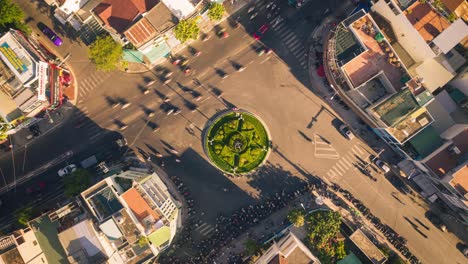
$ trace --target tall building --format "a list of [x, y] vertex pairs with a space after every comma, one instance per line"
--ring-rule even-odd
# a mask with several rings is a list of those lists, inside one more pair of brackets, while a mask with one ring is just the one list
[[[373, 3], [370, 14], [360, 9], [340, 23], [329, 35], [325, 46], [324, 67], [327, 78], [342, 98], [372, 129], [375, 133], [406, 160], [402, 165], [409, 175], [421, 188], [424, 195], [433, 200], [439, 198], [445, 201], [453, 207], [455, 199], [462, 219], [468, 216], [468, 209], [465, 198], [447, 190], [440, 177], [436, 177], [426, 162], [442, 149], [451, 148], [455, 152], [452, 141], [454, 130], [462, 131], [468, 120], [465, 105], [468, 91], [467, 82], [463, 81], [467, 69], [465, 44], [468, 38], [468, 27], [462, 18], [451, 22], [445, 17], [443, 12], [426, 2], [395, 0], [378, 0]], [[457, 165], [466, 164], [468, 156], [455, 153]]]
[[[32, 118], [44, 109], [57, 107], [61, 104], [62, 96], [61, 84], [62, 70], [51, 62], [39, 45], [16, 30], [11, 30], [0, 37], [0, 123], [9, 125], [10, 134], [22, 128], [18, 127], [25, 119]], [[33, 121], [35, 119], [29, 119], [28, 123]]]

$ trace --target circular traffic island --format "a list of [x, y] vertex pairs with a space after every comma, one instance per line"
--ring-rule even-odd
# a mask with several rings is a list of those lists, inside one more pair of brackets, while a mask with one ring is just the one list
[[270, 140], [268, 132], [263, 123], [255, 116], [248, 112], [237, 110], [224, 113], [216, 117], [208, 126], [205, 131], [203, 138], [203, 145], [206, 153], [212, 164], [225, 173], [238, 175], [247, 174], [253, 172], [265, 162], [268, 156], [270, 149]]

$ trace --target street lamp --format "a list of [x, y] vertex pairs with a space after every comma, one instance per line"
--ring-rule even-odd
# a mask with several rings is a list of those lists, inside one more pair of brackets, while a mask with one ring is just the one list
[[306, 209], [303, 203], [300, 203], [301, 207], [305, 210], [303, 211], [306, 211]]

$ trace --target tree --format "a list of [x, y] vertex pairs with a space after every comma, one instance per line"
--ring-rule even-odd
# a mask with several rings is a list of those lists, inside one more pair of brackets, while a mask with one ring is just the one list
[[10, 0], [0, 0], [0, 33], [6, 31], [10, 28], [18, 29], [26, 33], [30, 33], [31, 29], [27, 25], [23, 23], [24, 16], [23, 12], [18, 5]]
[[261, 252], [261, 246], [259, 242], [255, 240], [251, 239], [247, 239], [244, 243], [245, 249], [246, 252], [245, 252], [247, 256], [256, 255]]
[[304, 224], [304, 220], [305, 214], [303, 210], [299, 209], [295, 208], [297, 209], [293, 209], [288, 213], [287, 217], [288, 219], [294, 226], [299, 227], [303, 226]]
[[323, 248], [331, 239], [335, 238], [339, 231], [341, 223], [341, 216], [338, 212], [328, 211], [319, 211], [314, 213], [307, 216], [308, 236], [312, 245], [317, 245], [318, 248]]
[[177, 39], [183, 43], [190, 39], [196, 39], [198, 36], [200, 30], [195, 20], [194, 19], [190, 19], [188, 20], [183, 20], [178, 23], [174, 30], [175, 36]]
[[87, 170], [83, 169], [77, 169], [77, 170], [68, 175], [64, 176], [64, 192], [67, 197], [73, 197], [77, 195], [89, 187], [91, 183], [91, 175]]
[[142, 236], [138, 239], [138, 243], [139, 247], [143, 247], [147, 245], [148, 243], [148, 238], [146, 236]]
[[22, 228], [27, 226], [29, 221], [32, 219], [33, 212], [33, 208], [31, 206], [27, 206], [17, 210], [14, 214], [18, 225]]
[[213, 2], [210, 5], [208, 13], [208, 17], [213, 21], [218, 21], [222, 19], [225, 12], [225, 9], [223, 5], [219, 3]]
[[123, 54], [123, 50], [122, 46], [118, 43], [109, 35], [99, 36], [91, 45], [88, 53], [91, 60], [96, 66], [98, 70], [107, 71], [111, 71], [117, 68], [118, 64], [121, 60]]

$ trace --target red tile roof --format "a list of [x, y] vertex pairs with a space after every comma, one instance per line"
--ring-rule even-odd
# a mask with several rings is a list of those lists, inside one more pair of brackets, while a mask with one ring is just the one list
[[431, 41], [443, 31], [450, 26], [450, 23], [442, 16], [434, 10], [432, 8], [428, 3], [422, 3], [417, 0], [414, 4], [409, 7], [406, 11], [406, 15], [408, 19], [414, 27], [427, 42]]
[[116, 32], [121, 33], [130, 26], [132, 21], [138, 16], [148, 11], [158, 4], [158, 0], [103, 0], [99, 5], [94, 8], [93, 12], [107, 25], [113, 28]]
[[152, 210], [148, 204], [136, 189], [132, 188], [122, 195], [123, 198], [129, 207], [140, 222], [141, 224], [143, 220], [143, 219], [150, 215], [153, 216], [153, 217], [156, 221], [160, 219], [160, 215], [158, 214], [153, 210]]

